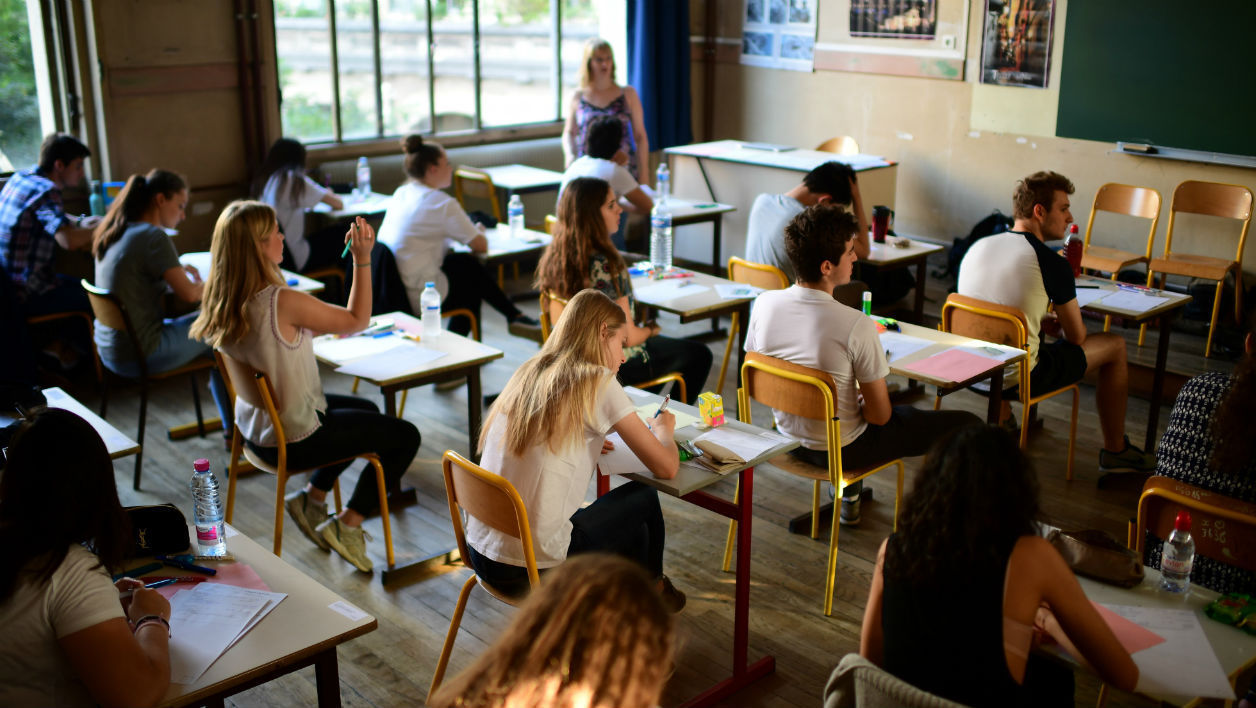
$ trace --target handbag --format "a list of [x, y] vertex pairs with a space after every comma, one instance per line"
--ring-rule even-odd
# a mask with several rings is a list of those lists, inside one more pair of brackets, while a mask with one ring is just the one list
[[1096, 580], [1121, 587], [1132, 587], [1142, 582], [1144, 575], [1142, 560], [1136, 552], [1119, 543], [1111, 534], [1097, 530], [1067, 531], [1055, 530], [1048, 535], [1047, 540], [1061, 555], [1074, 572]]
[[174, 555], [188, 551], [191, 545], [187, 522], [181, 511], [174, 504], [166, 504], [125, 507], [131, 525], [133, 541], [131, 553], [132, 557], [152, 556], [160, 554]]

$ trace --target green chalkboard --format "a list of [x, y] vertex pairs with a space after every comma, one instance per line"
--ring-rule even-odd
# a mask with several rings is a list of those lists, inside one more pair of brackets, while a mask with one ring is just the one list
[[1256, 0], [1203, 0], [1195, 3], [1178, 0], [1069, 0], [1067, 10], [1056, 135], [1108, 142], [1121, 141], [1256, 157]]

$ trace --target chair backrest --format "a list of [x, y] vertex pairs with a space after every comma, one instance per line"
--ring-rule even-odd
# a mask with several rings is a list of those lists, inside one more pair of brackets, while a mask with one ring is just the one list
[[1144, 550], [1145, 530], [1164, 540], [1172, 530], [1178, 512], [1185, 509], [1190, 512], [1192, 519], [1192, 536], [1195, 541], [1197, 554], [1250, 571], [1256, 570], [1256, 504], [1245, 502], [1162, 476], [1152, 476], [1145, 484], [1138, 506], [1135, 538], [1136, 548], [1141, 558]]
[[1239, 185], [1191, 180], [1187, 180], [1179, 184], [1175, 189], [1170, 209], [1170, 214], [1166, 232], [1165, 255], [1172, 253], [1172, 243], [1176, 213], [1200, 214], [1240, 220], [1241, 227], [1235, 259], [1241, 262], [1246, 239], [1251, 221], [1253, 198], [1252, 192], [1246, 187]]
[[265, 410], [274, 427], [278, 447], [283, 451], [286, 447], [286, 436], [279, 413], [280, 401], [269, 377], [246, 363], [240, 361], [220, 350], [215, 349], [215, 358], [227, 389], [229, 397], [234, 400], [238, 397], [253, 406]]
[[1131, 216], [1150, 220], [1150, 225], [1145, 254], [1147, 258], [1151, 257], [1155, 234], [1160, 213], [1162, 199], [1160, 194], [1156, 189], [1115, 183], [1108, 183], [1101, 186], [1096, 193], [1086, 228], [1084, 239], [1085, 247], [1090, 245], [1093, 225], [1098, 211], [1103, 211]]
[[1022, 348], [1027, 349], [1027, 318], [1019, 309], [986, 301], [952, 292], [943, 305], [941, 330], [992, 343]]
[[824, 708], [964, 708], [960, 704], [924, 691], [880, 668], [857, 653], [852, 653], [845, 656], [830, 676], [824, 691]]
[[844, 135], [829, 139], [817, 146], [816, 150], [822, 152], [829, 152], [844, 155], [852, 155], [859, 154], [860, 150], [857, 142], [853, 137]]
[[451, 518], [461, 558], [469, 558], [460, 510], [495, 530], [520, 540], [531, 587], [535, 588], [539, 582], [530, 527], [524, 503], [513, 485], [506, 479], [479, 466], [452, 450], [447, 450], [443, 455], [442, 468]]
[[[86, 292], [96, 321], [115, 330], [124, 332], [134, 352], [142, 352], [143, 348], [133, 327], [129, 315], [122, 301], [109, 290], [95, 286], [85, 279], [81, 279], [81, 286]], [[148, 374], [145, 356], [137, 356], [135, 360], [141, 372], [141, 377], [146, 379]]]
[[[779, 411], [815, 420], [830, 420], [836, 418], [836, 405], [837, 393], [834, 381], [829, 373], [756, 352], [747, 352], [745, 362], [742, 367], [742, 387], [750, 398]], [[739, 411], [748, 418], [750, 414], [749, 408], [739, 406]]]
[[490, 202], [492, 216], [499, 222], [504, 220], [496, 189], [490, 175], [484, 171], [467, 166], [460, 166], [454, 171], [453, 184], [456, 200], [466, 209], [465, 197], [485, 199]]
[[546, 214], [544, 221], [545, 233], [552, 235], [554, 226], [557, 222], [557, 217], [552, 214]]
[[539, 297], [539, 305], [542, 340], [542, 344], [546, 341], [564, 310], [569, 300], [561, 297], [552, 291], [542, 291]]
[[772, 265], [755, 263], [735, 256], [731, 256], [728, 263], [728, 278], [735, 282], [743, 283], [767, 290], [775, 290], [788, 288], [790, 283], [785, 273], [780, 269]]

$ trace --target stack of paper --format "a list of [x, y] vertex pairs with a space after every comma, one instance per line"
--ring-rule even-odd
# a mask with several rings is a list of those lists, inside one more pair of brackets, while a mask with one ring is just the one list
[[750, 461], [760, 456], [772, 448], [787, 442], [788, 439], [776, 433], [766, 431], [758, 434], [751, 432], [738, 430], [725, 425], [711, 430], [696, 438], [695, 441], [707, 441], [723, 447], [739, 456], [744, 460]]
[[237, 587], [215, 583], [199, 583], [194, 589], [178, 592], [171, 599], [171, 637], [169, 645], [172, 683], [192, 684], [230, 647], [285, 598], [286, 594]]

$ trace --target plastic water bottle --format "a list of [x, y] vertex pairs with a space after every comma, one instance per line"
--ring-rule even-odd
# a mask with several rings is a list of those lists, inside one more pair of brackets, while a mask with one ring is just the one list
[[357, 162], [356, 173], [356, 193], [360, 199], [365, 199], [369, 197], [372, 191], [371, 186], [371, 170], [366, 157], [359, 157]]
[[1071, 224], [1065, 242], [1065, 255], [1073, 271], [1074, 277], [1081, 275], [1084, 245], [1082, 240], [1079, 235], [1078, 224]]
[[656, 173], [656, 190], [660, 202], [665, 202], [669, 196], [670, 190], [670, 173], [666, 162], [661, 162]]
[[193, 462], [194, 474], [190, 483], [193, 499], [193, 515], [197, 538], [198, 555], [221, 556], [227, 552], [225, 537], [224, 512], [219, 493], [219, 486], [207, 459], [198, 459]]
[[1190, 512], [1183, 510], [1178, 513], [1173, 530], [1163, 545], [1161, 565], [1162, 580], [1161, 588], [1169, 592], [1184, 593], [1189, 590], [1191, 573], [1195, 552], [1195, 543], [1190, 533], [1191, 521]]
[[650, 262], [657, 275], [672, 268], [673, 232], [673, 217], [664, 200], [660, 200], [655, 203], [651, 216]]
[[103, 216], [106, 211], [103, 189], [101, 182], [97, 181], [91, 181], [91, 191], [89, 201], [90, 213], [94, 216]]
[[511, 239], [517, 239], [522, 238], [525, 228], [524, 211], [524, 207], [518, 194], [513, 194], [509, 200], [507, 209], [508, 213], [508, 217], [509, 231]]
[[434, 282], [427, 281], [420, 298], [422, 310], [422, 339], [433, 339], [440, 336], [442, 324], [441, 317], [441, 297], [435, 286]]

